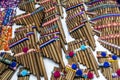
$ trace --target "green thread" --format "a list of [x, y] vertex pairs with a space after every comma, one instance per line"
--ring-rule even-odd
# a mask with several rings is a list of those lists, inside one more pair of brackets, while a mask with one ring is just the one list
[[88, 11], [93, 11], [97, 9], [106, 8], [110, 7], [111, 8], [117, 7], [119, 5], [109, 4], [101, 4], [103, 5], [99, 5], [92, 8], [88, 9]]

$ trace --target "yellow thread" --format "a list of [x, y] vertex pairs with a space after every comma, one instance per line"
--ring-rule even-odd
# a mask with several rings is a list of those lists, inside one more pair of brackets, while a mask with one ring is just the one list
[[118, 60], [109, 60], [109, 62], [118, 62]]
[[67, 67], [66, 66], [66, 70], [71, 70], [76, 72], [76, 70], [71, 69], [73, 68]]

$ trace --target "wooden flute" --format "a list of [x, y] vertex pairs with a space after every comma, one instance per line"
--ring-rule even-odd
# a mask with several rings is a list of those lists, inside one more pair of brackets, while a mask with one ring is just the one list
[[[79, 22], [80, 20], [83, 20], [87, 18], [86, 14], [80, 13], [80, 16], [77, 15], [77, 17], [75, 17], [75, 19], [73, 18], [71, 20], [69, 20], [66, 22], [69, 27], [68, 29], [70, 28], [72, 29], [70, 33], [71, 33], [71, 35], [74, 35], [72, 36], [73, 38], [78, 39], [82, 37], [83, 38], [83, 36], [85, 37], [86, 36], [87, 38], [88, 39], [92, 41], [90, 44], [92, 43], [92, 45], [91, 45], [93, 49], [94, 49], [95, 46], [94, 40], [92, 36], [94, 34], [88, 36], [88, 34], [85, 35], [82, 35], [81, 33], [83, 33], [83, 32], [79, 32], [82, 31], [82, 30], [78, 29], [78, 28], [80, 28], [80, 26], [77, 28], [77, 27], [74, 26], [78, 26], [78, 24], [80, 24]], [[86, 27], [86, 29], [84, 29], [84, 27], [83, 27], [83, 30], [85, 31], [85, 34], [87, 32], [88, 29], [88, 32], [90, 32], [89, 34], [91, 34], [92, 30], [90, 28], [89, 29]], [[90, 26], [90, 24], [89, 23], [86, 24], [86, 23], [85, 24], [86, 26]], [[81, 37], [79, 37], [76, 35], [81, 34]], [[69, 11], [71, 11], [71, 9], [68, 9]], [[76, 32], [76, 34], [74, 33], [74, 34], [72, 32]], [[74, 8], [77, 6], [73, 7]], [[72, 14], [73, 12], [71, 12]], [[74, 25], [73, 23], [75, 23]], [[81, 25], [82, 26], [82, 24]], [[78, 11], [79, 12], [79, 11]], [[73, 21], [74, 20], [74, 21]], [[78, 30], [77, 29], [78, 29]], [[75, 37], [76, 36], [76, 37]], [[90, 36], [90, 37], [89, 36]]]
[[[110, 80], [112, 80], [112, 72], [110, 67], [106, 68], [102, 68], [102, 70], [101, 70], [103, 74], [105, 77], [106, 78]], [[102, 63], [108, 60], [101, 58], [100, 58], [98, 59], [100, 63]], [[108, 73], [109, 73], [109, 74], [108, 75]]]
[[118, 61], [118, 57], [115, 55], [109, 54], [108, 55], [106, 51], [97, 51], [97, 58], [105, 58], [109, 59], [109, 61], [111, 64], [111, 66], [113, 73], [119, 69]]
[[[7, 66], [3, 63], [0, 62], [0, 69], [1, 67], [0, 71], [0, 75], [9, 67]], [[5, 56], [6, 52], [1, 52], [0, 55], [0, 57], [8, 56], [8, 54], [6, 55]]]

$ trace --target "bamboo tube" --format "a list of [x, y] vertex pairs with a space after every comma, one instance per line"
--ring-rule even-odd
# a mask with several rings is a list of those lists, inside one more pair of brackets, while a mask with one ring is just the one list
[[[45, 66], [43, 62], [43, 59], [41, 55], [40, 56], [36, 54], [36, 57], [40, 57], [36, 59], [39, 59], [40, 62], [40, 64], [39, 64], [39, 69], [42, 69], [40, 70], [42, 75], [43, 74], [45, 79], [48, 80], [47, 74], [45, 69]], [[40, 67], [41, 66], [41, 68]], [[41, 65], [40, 65], [41, 64]]]

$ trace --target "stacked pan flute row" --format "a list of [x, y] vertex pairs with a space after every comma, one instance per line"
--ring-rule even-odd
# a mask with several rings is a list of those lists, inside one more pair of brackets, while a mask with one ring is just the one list
[[93, 12], [97, 14], [93, 16], [89, 16], [91, 17], [91, 21], [93, 21], [97, 24], [94, 25], [94, 30], [98, 32], [97, 33], [101, 36], [100, 37], [98, 40], [104, 47], [108, 49], [113, 53], [119, 55], [120, 55], [119, 53], [120, 49], [119, 47], [120, 45], [119, 41], [120, 41], [119, 39], [120, 37], [119, 38], [120, 29], [119, 25], [120, 15], [119, 7], [120, 5], [117, 4], [116, 1], [112, 0], [108, 1], [104, 0], [99, 0], [101, 1], [93, 1], [86, 4], [89, 6], [87, 11], [89, 12]]
[[[15, 37], [11, 40], [9, 42], [9, 46], [12, 52], [15, 53], [14, 56], [19, 64], [23, 65], [24, 68], [30, 71], [30, 73], [38, 77], [36, 78], [39, 80], [40, 80], [40, 76], [44, 76], [45, 80], [49, 80], [48, 79], [43, 61], [42, 56], [52, 59], [55, 62], [60, 64], [60, 67], [65, 68], [65, 66], [62, 57], [62, 52], [61, 47], [66, 52], [65, 45], [67, 43], [65, 39], [65, 35], [63, 31], [61, 20], [63, 13], [60, 0], [54, 0], [36, 1], [38, 2], [31, 1], [27, 1], [23, 0], [19, 5], [19, 8], [22, 10], [26, 11], [26, 13], [16, 16], [12, 21], [18, 25], [22, 25], [22, 27], [16, 29], [14, 35], [15, 33]], [[28, 80], [29, 76], [24, 77], [19, 76], [18, 79], [21, 80], [21, 79]], [[40, 4], [41, 6], [36, 9], [35, 8], [35, 4]], [[39, 32], [40, 34], [40, 39], [38, 36]]]

